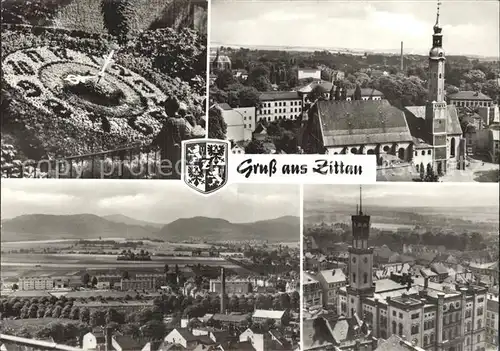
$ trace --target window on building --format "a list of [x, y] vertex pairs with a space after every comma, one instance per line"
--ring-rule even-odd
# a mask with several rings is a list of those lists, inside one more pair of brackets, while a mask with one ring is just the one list
[[420, 333], [419, 332], [419, 325], [412, 325], [411, 329], [411, 333], [412, 335]]
[[480, 318], [477, 322], [477, 329], [480, 329], [482, 326], [482, 321]]
[[424, 346], [429, 344], [429, 339], [427, 335], [424, 335]]
[[400, 311], [399, 316], [399, 318], [402, 319], [403, 317], [403, 315]]
[[477, 341], [478, 343], [481, 342], [481, 335], [479, 335], [481, 334], [477, 335]]
[[483, 315], [483, 308], [481, 307], [477, 309], [477, 315], [479, 316]]
[[363, 276], [364, 280], [363, 278], [364, 282], [364, 284], [367, 284], [368, 280], [368, 274], [366, 273], [365, 272]]
[[397, 330], [396, 322], [394, 321], [392, 321], [392, 333], [395, 334], [396, 334]]
[[400, 323], [399, 324], [398, 332], [399, 336], [402, 336], [403, 334], [403, 325], [404, 324]]
[[392, 313], [392, 314], [395, 318], [397, 314], [395, 310], [393, 310]]
[[356, 283], [356, 275], [354, 272], [352, 275], [352, 279], [353, 283]]
[[435, 337], [434, 333], [431, 333], [430, 336], [430, 341], [431, 343], [434, 342]]

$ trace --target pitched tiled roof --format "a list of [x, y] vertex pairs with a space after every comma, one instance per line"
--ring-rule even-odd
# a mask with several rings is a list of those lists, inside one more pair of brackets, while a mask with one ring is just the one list
[[485, 100], [492, 101], [492, 99], [486, 95], [480, 92], [470, 91], [462, 91], [446, 96], [450, 99], [457, 100]]
[[327, 283], [345, 282], [346, 278], [345, 274], [343, 273], [341, 269], [329, 269], [331, 270], [326, 270], [320, 271], [320, 274]]
[[217, 104], [219, 105], [217, 106], [223, 110], [232, 110], [231, 106], [229, 104], [225, 103], [220, 103], [222, 104]]
[[268, 101], [287, 100], [300, 100], [300, 96], [299, 96], [298, 92], [293, 92], [275, 91], [271, 91], [269, 92], [262, 92], [259, 97], [259, 100], [264, 101]]
[[333, 346], [335, 342], [335, 340], [326, 322], [323, 318], [318, 318], [316, 319], [311, 319], [303, 321], [303, 346], [305, 350], [315, 348]]
[[114, 338], [123, 351], [137, 351], [142, 349], [147, 343], [147, 341], [139, 341], [134, 339], [129, 336], [121, 335], [117, 336], [114, 337]]
[[393, 333], [388, 339], [382, 341], [374, 351], [423, 351], [423, 349], [417, 346], [412, 345], [407, 341], [402, 340], [400, 337]]
[[[411, 135], [414, 137], [424, 139], [426, 127], [425, 126], [425, 116], [426, 106], [409, 106], [405, 108], [405, 115]], [[447, 133], [453, 135], [462, 134], [462, 130], [460, 124], [457, 111], [455, 105], [448, 105], [447, 108], [448, 113], [447, 116]]]
[[368, 100], [366, 101], [318, 101], [316, 104], [322, 128], [324, 146], [342, 146], [377, 143], [392, 142], [411, 142], [412, 139], [402, 111], [391, 105], [385, 100]]

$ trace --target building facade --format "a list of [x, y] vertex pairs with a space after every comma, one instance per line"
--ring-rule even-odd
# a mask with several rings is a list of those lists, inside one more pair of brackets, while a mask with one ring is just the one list
[[259, 96], [260, 106], [257, 110], [256, 118], [257, 122], [262, 121], [272, 122], [279, 120], [294, 120], [301, 117], [303, 105], [302, 98], [298, 92], [288, 92], [272, 91], [263, 93]]
[[52, 277], [44, 276], [38, 277], [23, 277], [19, 279], [18, 284], [20, 290], [50, 290], [54, 288], [54, 280]]
[[323, 304], [323, 291], [320, 282], [311, 274], [304, 272], [302, 281], [303, 289], [303, 297], [304, 305], [309, 308], [312, 307], [321, 307]]
[[484, 107], [489, 107], [494, 104], [493, 100], [489, 97], [482, 93], [477, 91], [461, 91], [456, 93], [448, 95], [447, 98], [450, 104], [452, 104], [458, 107], [467, 107], [471, 108]]
[[[246, 294], [252, 291], [252, 284], [246, 280], [235, 279], [233, 280], [226, 280], [225, 285], [225, 294]], [[222, 289], [221, 282], [219, 279], [211, 279], [210, 282], [210, 292], [217, 293], [221, 293]]]
[[122, 279], [120, 285], [122, 291], [133, 290], [155, 290], [156, 288], [157, 283], [156, 278], [152, 277], [154, 278], [144, 278], [126, 279]]
[[499, 315], [499, 299], [498, 295], [488, 294], [487, 296], [486, 319], [486, 342], [488, 346], [492, 348], [497, 349], [500, 344], [499, 339], [499, 322], [500, 324]]
[[322, 300], [325, 307], [331, 307], [335, 309], [337, 306], [338, 296], [338, 292], [340, 288], [346, 285], [346, 277], [341, 268], [335, 268], [337, 269], [332, 269], [320, 271], [317, 277], [320, 283], [322, 288], [323, 294]]

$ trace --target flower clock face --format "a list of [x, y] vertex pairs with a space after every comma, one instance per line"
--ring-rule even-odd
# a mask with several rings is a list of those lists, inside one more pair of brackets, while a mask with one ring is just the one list
[[86, 131], [99, 131], [120, 135], [132, 140], [151, 138], [160, 131], [164, 116], [161, 104], [166, 98], [165, 94], [153, 84], [134, 72], [111, 61], [107, 62], [106, 57], [99, 57], [60, 47], [39, 47], [17, 51], [6, 56], [3, 62], [4, 79], [11, 87], [20, 91], [31, 105], [52, 115], [56, 118], [63, 119]]

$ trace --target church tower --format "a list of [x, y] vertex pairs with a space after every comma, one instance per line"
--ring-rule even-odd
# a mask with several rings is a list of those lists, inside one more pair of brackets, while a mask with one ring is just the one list
[[352, 226], [352, 246], [348, 248], [349, 256], [348, 270], [349, 270], [347, 293], [348, 297], [347, 306], [347, 314], [350, 318], [355, 312], [358, 316], [362, 317], [362, 301], [363, 297], [373, 296], [374, 292], [374, 288], [372, 275], [373, 263], [373, 247], [368, 247], [368, 241], [370, 229], [370, 216], [363, 213], [362, 202], [362, 190], [360, 186], [360, 202], [356, 214], [351, 216]]
[[438, 1], [437, 15], [436, 22], [433, 28], [434, 31], [432, 47], [429, 54], [428, 100], [426, 106], [426, 125], [428, 143], [434, 147], [433, 158], [433, 167], [435, 172], [445, 172], [446, 168], [447, 150], [447, 117], [448, 113], [445, 98], [445, 91], [444, 87], [445, 75], [445, 53], [442, 47], [442, 29], [439, 22], [440, 10], [441, 3]]

